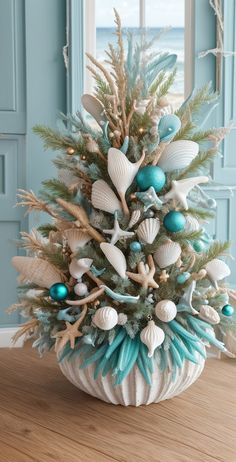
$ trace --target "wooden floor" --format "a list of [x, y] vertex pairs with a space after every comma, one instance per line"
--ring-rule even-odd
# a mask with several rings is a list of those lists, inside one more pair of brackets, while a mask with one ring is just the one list
[[216, 461], [236, 462], [236, 360], [227, 360], [221, 361], [210, 359], [204, 373], [197, 383], [179, 397], [159, 404], [136, 408], [127, 408], [106, 404], [80, 392], [63, 377], [58, 368], [53, 354], [48, 355], [47, 359], [40, 360], [35, 352], [28, 348], [23, 349], [0, 350], [0, 462], [27, 462], [31, 461], [44, 462], [106, 462], [110, 461], [135, 462], [208, 462]]

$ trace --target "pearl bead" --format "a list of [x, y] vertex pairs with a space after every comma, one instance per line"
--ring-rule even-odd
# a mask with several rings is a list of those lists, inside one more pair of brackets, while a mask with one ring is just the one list
[[74, 291], [76, 295], [80, 296], [84, 296], [88, 294], [88, 290], [87, 285], [81, 282], [77, 283], [74, 287]]

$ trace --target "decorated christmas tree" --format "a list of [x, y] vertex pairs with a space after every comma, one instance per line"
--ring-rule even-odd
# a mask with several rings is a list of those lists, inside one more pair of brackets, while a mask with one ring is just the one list
[[[46, 212], [49, 217], [48, 223], [22, 235], [21, 244], [28, 256], [13, 257], [13, 265], [20, 274], [19, 302], [10, 309], [18, 309], [27, 319], [15, 336], [15, 340], [22, 336], [30, 337], [41, 355], [54, 347], [63, 371], [63, 364], [69, 369], [73, 363], [77, 377], [91, 370], [90, 381], [98, 382], [109, 377], [110, 386], [118, 387], [135, 372], [147, 387], [153, 387], [158, 376], [162, 376], [169, 384], [181, 379], [182, 384], [171, 396], [186, 388], [181, 370], [195, 380], [201, 371], [206, 357], [205, 346], [213, 345], [223, 352], [228, 352], [221, 340], [217, 339], [214, 330], [215, 326], [223, 326], [234, 312], [229, 302], [230, 290], [223, 281], [231, 272], [223, 257], [228, 253], [228, 243], [214, 241], [205, 229], [205, 222], [214, 216], [215, 203], [200, 186], [210, 181], [208, 172], [211, 161], [219, 151], [219, 145], [228, 129], [199, 130], [195, 123], [196, 117], [203, 105], [208, 105], [217, 97], [208, 86], [196, 91], [175, 113], [167, 95], [175, 77], [176, 55], [149, 51], [152, 45], [142, 36], [139, 43], [134, 44], [132, 35], [126, 34], [128, 45], [127, 55], [124, 50], [124, 35], [118, 15], [115, 11], [117, 47], [109, 46], [107, 53], [108, 68], [88, 54], [91, 64], [89, 68], [95, 80], [94, 95], [83, 94], [82, 103], [90, 117], [81, 114], [61, 116], [60, 129], [56, 131], [44, 126], [36, 126], [34, 130], [44, 141], [45, 147], [60, 152], [54, 161], [59, 172], [58, 178], [45, 181], [38, 197], [31, 191], [19, 191], [20, 205], [28, 207], [28, 211]], [[185, 364], [199, 368], [190, 371]]]

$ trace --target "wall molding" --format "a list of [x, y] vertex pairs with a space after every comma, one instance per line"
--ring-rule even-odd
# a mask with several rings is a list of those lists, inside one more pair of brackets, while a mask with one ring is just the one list
[[11, 340], [15, 333], [16, 333], [18, 329], [17, 325], [16, 327], [10, 327], [0, 328], [0, 348], [5, 348], [14, 347], [21, 348], [23, 345], [23, 338], [20, 339], [13, 345]]

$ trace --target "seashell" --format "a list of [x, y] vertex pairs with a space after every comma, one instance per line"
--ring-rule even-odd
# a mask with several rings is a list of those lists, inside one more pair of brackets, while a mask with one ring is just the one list
[[181, 122], [179, 118], [179, 117], [174, 114], [169, 114], [171, 115], [164, 115], [160, 120], [158, 126], [158, 130], [161, 142], [167, 142], [171, 141], [181, 128]]
[[42, 259], [33, 257], [20, 256], [16, 256], [12, 258], [12, 263], [14, 267], [21, 275], [24, 279], [28, 280], [42, 288], [50, 288], [54, 284], [59, 282], [63, 282], [63, 277], [55, 267], [48, 262]]
[[150, 99], [145, 99], [138, 101], [135, 107], [135, 112], [139, 114], [140, 115], [144, 115], [144, 114], [146, 111], [146, 109], [149, 103]]
[[166, 193], [164, 197], [165, 201], [173, 200], [177, 201], [180, 205], [182, 205], [185, 210], [189, 210], [188, 209], [187, 197], [190, 191], [197, 185], [201, 183], [207, 183], [210, 179], [206, 176], [198, 176], [200, 177], [195, 177], [187, 178], [180, 180], [173, 180], [171, 183], [171, 189]]
[[217, 311], [212, 307], [208, 305], [203, 305], [200, 307], [199, 316], [200, 318], [214, 325], [214, 324], [218, 324], [220, 321], [220, 317]]
[[139, 161], [135, 163], [130, 162], [125, 155], [119, 150], [115, 148], [110, 148], [108, 152], [108, 172], [111, 179], [121, 199], [122, 205], [125, 212], [129, 213], [125, 199], [125, 194], [127, 190], [131, 185], [143, 161], [145, 156], [144, 151]]
[[163, 300], [159, 302], [158, 302], [155, 308], [155, 313], [158, 318], [159, 319], [164, 322], [169, 322], [173, 320], [176, 317], [177, 313], [177, 308], [175, 304], [175, 303], [170, 300]]
[[200, 225], [197, 219], [194, 217], [190, 215], [186, 215], [185, 218], [186, 219], [185, 230], [187, 232], [191, 232], [198, 231], [200, 229]]
[[120, 202], [113, 191], [107, 183], [103, 180], [98, 180], [93, 183], [92, 187], [92, 191], [91, 200], [93, 206], [97, 209], [110, 213], [114, 214], [115, 210], [122, 211], [121, 203]]
[[96, 121], [99, 125], [102, 125], [101, 122], [107, 122], [107, 119], [104, 112], [104, 107], [100, 101], [96, 98], [93, 96], [89, 94], [85, 94], [81, 96], [81, 101], [84, 108]]
[[80, 282], [76, 284], [73, 289], [76, 295], [80, 296], [82, 297], [87, 295], [88, 293], [88, 288], [86, 284], [82, 282]]
[[102, 307], [98, 309], [93, 317], [93, 323], [98, 327], [103, 330], [110, 330], [117, 325], [118, 321], [118, 314], [117, 312], [114, 308], [107, 306], [106, 307]]
[[89, 258], [85, 258], [77, 259], [73, 258], [69, 266], [69, 271], [72, 277], [76, 279], [80, 279], [90, 268], [92, 264], [93, 260]]
[[164, 244], [160, 245], [156, 252], [154, 254], [154, 259], [160, 268], [162, 269], [174, 264], [179, 258], [181, 254], [181, 247], [179, 243], [169, 240], [164, 243]]
[[72, 252], [74, 252], [79, 248], [84, 246], [88, 242], [92, 239], [90, 235], [89, 234], [82, 231], [80, 229], [72, 228], [73, 229], [68, 229], [63, 233], [66, 238], [67, 238], [68, 242], [68, 244]]
[[132, 212], [130, 220], [128, 225], [128, 229], [132, 228], [139, 220], [141, 215], [141, 213], [139, 209], [137, 209]]
[[152, 357], [156, 348], [162, 344], [164, 340], [165, 336], [165, 334], [163, 330], [157, 326], [155, 324], [153, 320], [149, 321], [146, 327], [141, 331], [140, 336], [141, 341], [146, 345], [149, 351], [148, 354], [149, 357]]
[[137, 232], [139, 239], [143, 242], [148, 244], [152, 244], [156, 237], [160, 229], [160, 222], [158, 218], [148, 218], [143, 221], [142, 221], [138, 227]]
[[179, 141], [174, 141], [167, 145], [161, 156], [157, 166], [161, 167], [164, 172], [170, 172], [174, 170], [182, 169], [187, 167], [197, 155], [199, 151], [199, 147], [198, 143], [192, 141], [186, 140], [177, 140]]
[[117, 272], [120, 276], [121, 278], [126, 279], [127, 277], [126, 273], [127, 267], [127, 265], [125, 257], [121, 250], [116, 247], [115, 245], [108, 243], [102, 243], [101, 242], [100, 247], [107, 259]]
[[223, 261], [219, 259], [214, 259], [207, 263], [206, 267], [207, 274], [212, 283], [217, 290], [218, 287], [217, 281], [219, 281], [230, 275], [231, 273], [229, 266]]

